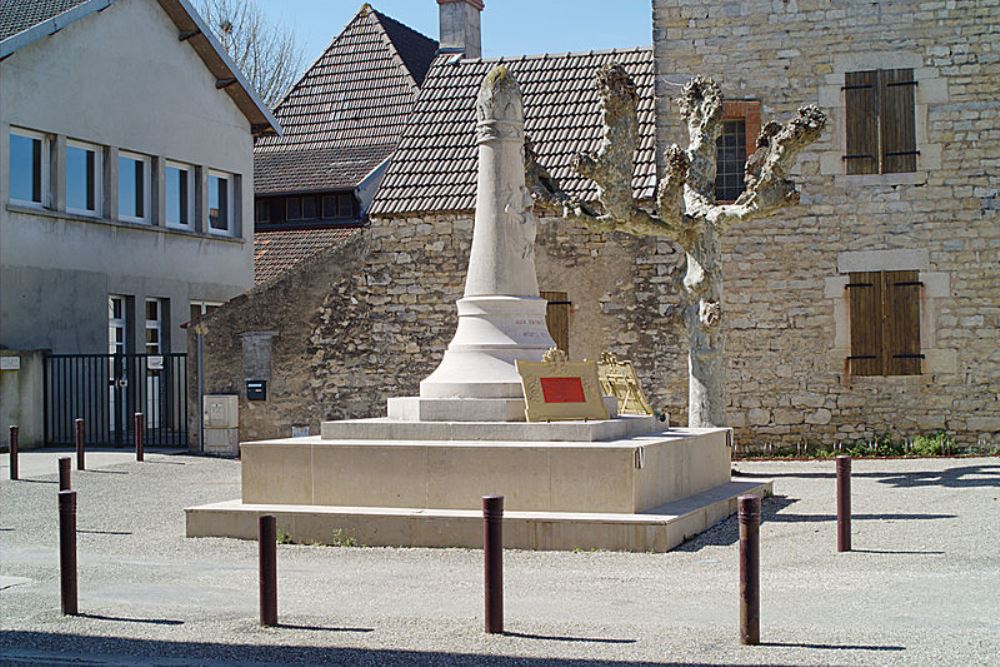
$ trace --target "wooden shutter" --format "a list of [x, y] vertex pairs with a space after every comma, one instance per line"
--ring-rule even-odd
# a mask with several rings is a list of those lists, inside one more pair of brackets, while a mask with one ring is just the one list
[[878, 101], [878, 70], [858, 72], [849, 72], [845, 74], [846, 127], [846, 152], [844, 159], [847, 165], [847, 174], [864, 174], [879, 173], [878, 156]]
[[547, 327], [551, 336], [559, 349], [569, 354], [569, 317], [571, 303], [566, 292], [542, 291], [539, 295], [548, 301], [546, 320]]
[[912, 69], [881, 70], [879, 78], [880, 118], [882, 173], [916, 172], [916, 147], [914, 93], [915, 82]]
[[917, 271], [893, 271], [883, 273], [883, 288], [885, 307], [884, 343], [887, 375], [902, 375], [921, 374], [920, 326], [920, 285]]
[[880, 272], [860, 272], [851, 274], [848, 286], [850, 305], [851, 347], [850, 367], [852, 375], [865, 376], [883, 374], [882, 335], [882, 281]]

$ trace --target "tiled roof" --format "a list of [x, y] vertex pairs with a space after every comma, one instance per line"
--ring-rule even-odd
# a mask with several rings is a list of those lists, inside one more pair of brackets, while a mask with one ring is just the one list
[[474, 104], [482, 79], [500, 61], [508, 65], [519, 83], [524, 97], [526, 131], [541, 163], [567, 193], [590, 201], [596, 196], [595, 186], [575, 173], [570, 164], [577, 151], [596, 150], [601, 128], [595, 75], [599, 68], [610, 63], [621, 63], [636, 82], [640, 98], [638, 110], [640, 142], [636, 155], [637, 166], [633, 184], [637, 198], [652, 198], [655, 186], [654, 72], [652, 50], [648, 48], [482, 60], [457, 60], [444, 54], [436, 59], [427, 75], [409, 125], [376, 196], [371, 215], [388, 217], [427, 212], [474, 210], [477, 170]]
[[254, 167], [255, 173], [255, 193], [260, 194], [280, 194], [337, 189], [351, 189], [382, 162], [394, 149], [396, 145], [378, 145], [323, 148], [304, 150], [259, 153], [255, 155]]
[[271, 231], [256, 231], [254, 236], [255, 256], [255, 284], [259, 285], [280, 276], [294, 266], [318, 253], [338, 246], [359, 231], [359, 228], [320, 228], [314, 229]]
[[[284, 129], [284, 136], [262, 138], [255, 146], [255, 171], [258, 181], [258, 192], [323, 187], [341, 187], [355, 174], [353, 185], [394, 151], [401, 137], [408, 117], [419, 92], [419, 85], [436, 53], [437, 43], [365, 5], [315, 63], [281, 101], [274, 112]], [[295, 151], [298, 157], [271, 157], [275, 153]], [[332, 180], [327, 185], [320, 177], [327, 172]], [[291, 166], [300, 158], [307, 164]], [[303, 179], [300, 183], [293, 174], [299, 174]], [[342, 160], [348, 164], [335, 166]]]
[[88, 0], [0, 0], [0, 40], [19, 33], [82, 4]]

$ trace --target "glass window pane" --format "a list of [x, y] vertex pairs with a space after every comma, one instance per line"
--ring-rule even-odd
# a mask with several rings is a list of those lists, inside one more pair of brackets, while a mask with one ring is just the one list
[[167, 166], [165, 175], [166, 205], [166, 218], [168, 225], [187, 226], [189, 222], [189, 211], [190, 207], [189, 192], [189, 170], [177, 167]]
[[270, 201], [257, 199], [255, 203], [255, 218], [256, 222], [265, 223], [270, 222]]
[[339, 203], [339, 217], [344, 218], [349, 218], [353, 217], [353, 197], [349, 195], [341, 195], [338, 197]]
[[327, 195], [322, 197], [322, 217], [325, 219], [331, 219], [336, 218], [338, 213], [337, 208], [337, 197], [334, 195]]
[[741, 119], [724, 121], [721, 134], [717, 140], [717, 158], [716, 199], [722, 201], [735, 201], [745, 189], [746, 135], [746, 129], [745, 120]]
[[311, 196], [303, 197], [302, 202], [302, 215], [303, 219], [311, 220], [317, 218], [316, 202], [316, 198]]
[[228, 208], [229, 204], [228, 199], [228, 179], [221, 176], [209, 175], [209, 193], [210, 225], [212, 229], [224, 231], [229, 229]]
[[10, 198], [30, 202], [41, 203], [41, 154], [42, 140], [11, 133], [10, 138]]
[[128, 157], [119, 156], [118, 165], [118, 184], [119, 215], [134, 218], [142, 218], [142, 162]]
[[146, 305], [146, 319], [149, 321], [158, 321], [159, 317], [158, 301], [154, 300], [147, 300]]
[[301, 199], [296, 197], [292, 197], [287, 199], [286, 200], [286, 218], [289, 220], [298, 220], [302, 218], [301, 207]]
[[95, 151], [77, 146], [67, 146], [67, 153], [66, 175], [67, 183], [67, 208], [92, 212], [96, 209], [96, 184]]

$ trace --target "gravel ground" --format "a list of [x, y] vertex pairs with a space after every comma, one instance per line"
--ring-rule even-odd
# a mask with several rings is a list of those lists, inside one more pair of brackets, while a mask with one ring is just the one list
[[232, 539], [185, 539], [182, 507], [239, 497], [239, 462], [147, 453], [147, 461], [73, 474], [79, 500], [80, 617], [59, 614], [56, 475], [38, 476], [17, 482], [0, 479], [0, 663], [77, 665], [386, 664], [585, 664], [615, 662], [674, 664], [1000, 664], [1000, 458], [854, 461], [854, 553], [836, 554], [833, 462], [736, 462], [743, 474], [774, 477], [776, 497], [765, 500], [761, 532], [762, 646], [745, 648], [738, 644], [737, 524], [732, 518], [669, 554], [505, 552], [507, 635], [482, 634], [482, 554], [474, 550], [448, 550], [278, 546], [280, 627], [266, 630], [256, 626], [256, 544]]

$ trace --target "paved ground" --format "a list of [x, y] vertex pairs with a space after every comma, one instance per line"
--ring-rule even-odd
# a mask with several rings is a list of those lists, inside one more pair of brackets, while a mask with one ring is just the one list
[[835, 553], [833, 463], [736, 463], [743, 473], [775, 477], [776, 497], [765, 501], [762, 531], [762, 647], [741, 647], [737, 640], [737, 526], [732, 519], [669, 554], [506, 552], [507, 636], [486, 636], [481, 632], [482, 564], [480, 551], [279, 546], [281, 628], [261, 629], [256, 624], [256, 544], [225, 539], [185, 539], [182, 507], [238, 497], [238, 462], [151, 454], [143, 465], [130, 460], [73, 476], [79, 493], [80, 617], [61, 617], [58, 596], [56, 475], [51, 454], [26, 453], [21, 482], [0, 481], [0, 663], [7, 664], [421, 664], [593, 664], [606, 662], [700, 664], [1000, 664], [1000, 458], [855, 461], [855, 553]]

